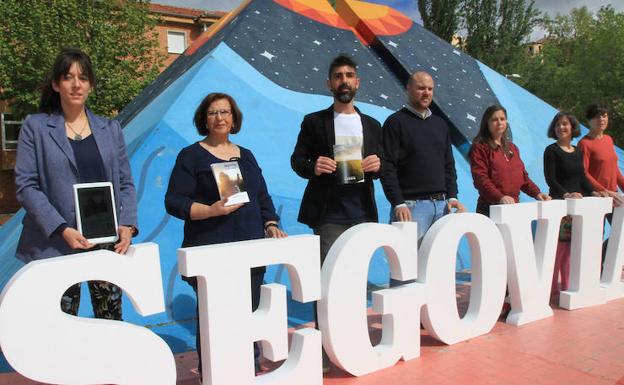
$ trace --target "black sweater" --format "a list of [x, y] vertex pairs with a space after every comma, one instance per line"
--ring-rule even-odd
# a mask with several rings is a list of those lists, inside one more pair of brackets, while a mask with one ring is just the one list
[[387, 198], [393, 206], [430, 194], [445, 193], [448, 198], [457, 198], [456, 174], [448, 126], [440, 117], [432, 115], [425, 119], [420, 118], [404, 107], [388, 117], [383, 126], [383, 137], [384, 155], [381, 176], [382, 185]]
[[556, 142], [546, 147], [544, 154], [544, 172], [546, 181], [550, 189], [550, 195], [554, 198], [561, 199], [565, 193], [579, 192], [584, 195], [590, 195], [594, 188], [585, 176], [582, 151], [575, 147], [574, 152], [570, 153], [566, 152], [559, 147]]

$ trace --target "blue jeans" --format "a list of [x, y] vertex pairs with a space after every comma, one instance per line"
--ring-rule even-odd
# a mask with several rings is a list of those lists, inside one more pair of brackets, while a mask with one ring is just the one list
[[[447, 200], [406, 200], [405, 203], [410, 211], [412, 217], [412, 221], [418, 223], [418, 243], [420, 244], [424, 235], [434, 223], [443, 216], [447, 214]], [[392, 221], [397, 221], [394, 212], [394, 208], [392, 206], [390, 216]]]
[[[420, 244], [424, 236], [431, 226], [440, 218], [448, 213], [446, 200], [406, 200], [405, 203], [410, 211], [412, 217], [412, 221], [418, 223], [418, 244]], [[413, 280], [404, 282], [402, 281], [395, 280], [391, 278], [389, 284], [390, 287], [394, 287], [404, 283], [413, 282]], [[391, 207], [390, 217], [391, 221], [397, 221], [395, 214], [394, 207]]]

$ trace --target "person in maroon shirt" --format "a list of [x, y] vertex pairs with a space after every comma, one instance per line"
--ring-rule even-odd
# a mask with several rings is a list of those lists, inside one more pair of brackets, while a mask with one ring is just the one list
[[[529, 177], [520, 156], [519, 150], [509, 139], [507, 133], [508, 127], [506, 110], [502, 106], [492, 105], [486, 109], [482, 117], [478, 134], [473, 140], [469, 155], [474, 185], [479, 193], [476, 211], [481, 214], [489, 216], [491, 205], [518, 203], [520, 190], [538, 200], [551, 200], [550, 196], [541, 192], [539, 188]], [[510, 304], [506, 299], [501, 312], [501, 317], [506, 318], [511, 308]]]
[[479, 131], [473, 142], [469, 155], [474, 185], [479, 193], [476, 211], [489, 217], [490, 205], [503, 204], [518, 203], [520, 190], [538, 200], [551, 200], [550, 196], [540, 191], [539, 187], [530, 179], [520, 156], [518, 148], [508, 139], [507, 132], [508, 127], [506, 110], [502, 106], [494, 105], [487, 108], [482, 117]]

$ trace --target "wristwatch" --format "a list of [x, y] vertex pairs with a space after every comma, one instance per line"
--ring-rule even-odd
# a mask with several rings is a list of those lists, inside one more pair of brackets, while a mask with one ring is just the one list
[[131, 236], [133, 237], [138, 233], [138, 229], [133, 225], [125, 225], [131, 232]]
[[268, 230], [269, 227], [274, 227], [279, 228], [279, 225], [276, 223], [273, 222], [266, 224], [264, 227], [265, 232], [267, 230]]

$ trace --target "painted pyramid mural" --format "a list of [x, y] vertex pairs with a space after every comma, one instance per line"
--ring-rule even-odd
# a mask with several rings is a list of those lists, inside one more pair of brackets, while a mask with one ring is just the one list
[[[166, 215], [163, 203], [170, 171], [180, 149], [200, 139], [191, 123], [194, 110], [204, 96], [211, 92], [227, 92], [235, 97], [244, 115], [243, 128], [232, 140], [253, 150], [261, 166], [286, 232], [292, 235], [311, 231], [295, 221], [305, 182], [290, 169], [290, 157], [304, 114], [329, 107], [333, 100], [325, 85], [329, 61], [339, 53], [349, 53], [359, 63], [360, 89], [356, 97], [358, 108], [381, 121], [405, 104], [404, 85], [408, 75], [416, 70], [426, 70], [434, 76], [436, 87], [433, 109], [451, 126], [461, 202], [474, 211], [477, 197], [466, 156], [483, 111], [494, 102], [507, 107], [515, 142], [520, 149], [530, 175], [545, 190], [542, 167], [542, 151], [550, 142], [544, 133], [556, 110], [494, 71], [449, 45], [401, 13], [386, 6], [351, 0], [337, 0], [336, 10], [323, 0], [256, 0], [245, 3], [206, 33], [117, 116], [123, 125], [138, 193], [140, 234], [135, 242], [155, 242], [159, 245], [167, 309], [166, 313], [144, 318], [137, 315], [127, 300], [123, 306], [126, 321], [147, 326], [163, 337], [176, 352], [194, 349], [195, 300], [191, 289], [178, 277], [175, 252], [182, 240], [182, 221]], [[0, 283], [2, 287], [21, 264], [13, 257], [24, 215], [20, 213], [0, 229]], [[371, 263], [369, 282], [372, 288], [387, 284], [388, 270], [384, 255], [380, 252]], [[292, 325], [311, 320], [311, 307], [290, 302], [289, 319]], [[388, 220], [389, 206], [378, 183], [376, 197], [382, 223]], [[287, 276], [279, 266], [271, 266], [266, 276], [267, 281], [287, 283]], [[457, 270], [470, 269], [470, 256], [464, 244], [458, 253]], [[80, 315], [89, 315], [88, 295], [84, 295]]]

